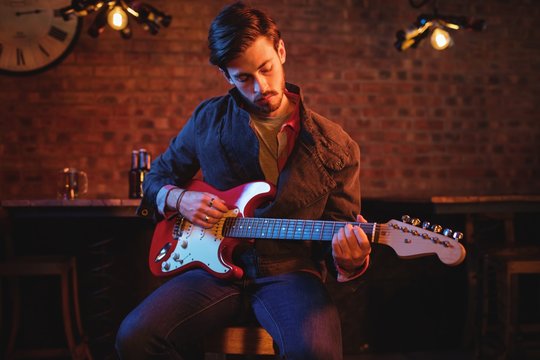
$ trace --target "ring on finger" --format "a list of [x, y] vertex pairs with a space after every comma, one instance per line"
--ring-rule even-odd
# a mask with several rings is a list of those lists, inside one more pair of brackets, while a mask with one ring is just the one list
[[213, 206], [214, 198], [210, 198], [212, 199], [210, 200], [208, 205], [211, 209]]
[[206, 214], [204, 218], [205, 222], [208, 222], [209, 220], [208, 214], [207, 216]]

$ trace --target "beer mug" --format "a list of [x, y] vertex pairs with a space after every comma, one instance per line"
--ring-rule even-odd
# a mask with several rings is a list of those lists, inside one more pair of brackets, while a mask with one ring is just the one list
[[87, 174], [74, 168], [65, 168], [58, 173], [57, 194], [59, 199], [63, 199], [72, 200], [77, 198], [81, 195], [87, 193], [87, 184], [88, 186]]

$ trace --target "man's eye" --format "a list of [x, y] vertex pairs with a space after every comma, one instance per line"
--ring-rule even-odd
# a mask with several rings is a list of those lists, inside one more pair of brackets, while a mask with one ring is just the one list
[[272, 71], [272, 67], [270, 66], [271, 67], [266, 67], [261, 69], [261, 72], [264, 73], [268, 73]]
[[247, 81], [249, 77], [246, 75], [242, 75], [244, 76], [238, 76], [236, 77], [236, 81], [240, 82], [242, 83]]

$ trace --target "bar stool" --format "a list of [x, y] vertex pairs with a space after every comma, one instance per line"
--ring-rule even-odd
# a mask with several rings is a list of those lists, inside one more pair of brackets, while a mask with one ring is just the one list
[[238, 326], [228, 327], [206, 338], [204, 342], [205, 353], [229, 355], [275, 355], [276, 353], [273, 340], [269, 333], [262, 327], [254, 325], [248, 326]]
[[[82, 327], [79, 306], [77, 269], [75, 257], [66, 256], [19, 256], [15, 255], [12, 233], [12, 224], [8, 215], [4, 208], [0, 206], [0, 239], [3, 245], [2, 256], [0, 260], [0, 280], [5, 280], [9, 287], [11, 297], [12, 309], [11, 327], [4, 357], [8, 360], [21, 357], [27, 358], [46, 357], [52, 358], [69, 357], [76, 359], [92, 359]], [[21, 301], [19, 279], [45, 277], [57, 276], [60, 281], [60, 294], [64, 332], [66, 337], [66, 348], [16, 349], [16, 341], [20, 329]], [[5, 309], [0, 305], [0, 313]], [[0, 301], [3, 295], [0, 291]]]
[[[5, 359], [44, 357], [60, 358], [66, 356], [75, 359], [92, 359], [84, 334], [80, 317], [78, 291], [76, 261], [74, 257], [48, 256], [22, 257], [16, 256], [0, 262], [0, 277], [10, 279], [13, 311], [10, 333], [6, 351]], [[63, 324], [67, 344], [65, 348], [17, 349], [16, 341], [20, 326], [21, 301], [19, 285], [17, 279], [24, 277], [37, 277], [39, 276], [58, 276], [60, 281]]]
[[[519, 315], [520, 296], [519, 279], [521, 275], [532, 274], [540, 275], [540, 248], [510, 248], [490, 253], [484, 256], [483, 316], [482, 321], [482, 338], [485, 339], [492, 334], [502, 340], [503, 348], [500, 358], [516, 358], [520, 354], [532, 351], [536, 354], [540, 354], [540, 323], [525, 324], [520, 322]], [[531, 341], [522, 341], [526, 336], [536, 340]]]

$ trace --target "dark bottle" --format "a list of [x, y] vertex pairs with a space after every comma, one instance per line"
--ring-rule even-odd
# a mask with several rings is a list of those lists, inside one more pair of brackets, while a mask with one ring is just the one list
[[139, 168], [140, 170], [144, 170], [148, 172], [150, 170], [151, 162], [151, 157], [149, 153], [146, 149], [142, 148], [140, 149], [139, 150]]
[[129, 172], [129, 198], [140, 198], [142, 193], [141, 190], [140, 174], [139, 163], [139, 150], [133, 150], [131, 157], [131, 168]]
[[151, 157], [147, 150], [143, 148], [142, 147], [139, 151], [139, 189], [140, 197], [144, 196], [143, 195], [143, 190], [142, 186], [146, 175], [150, 169], [151, 163]]

